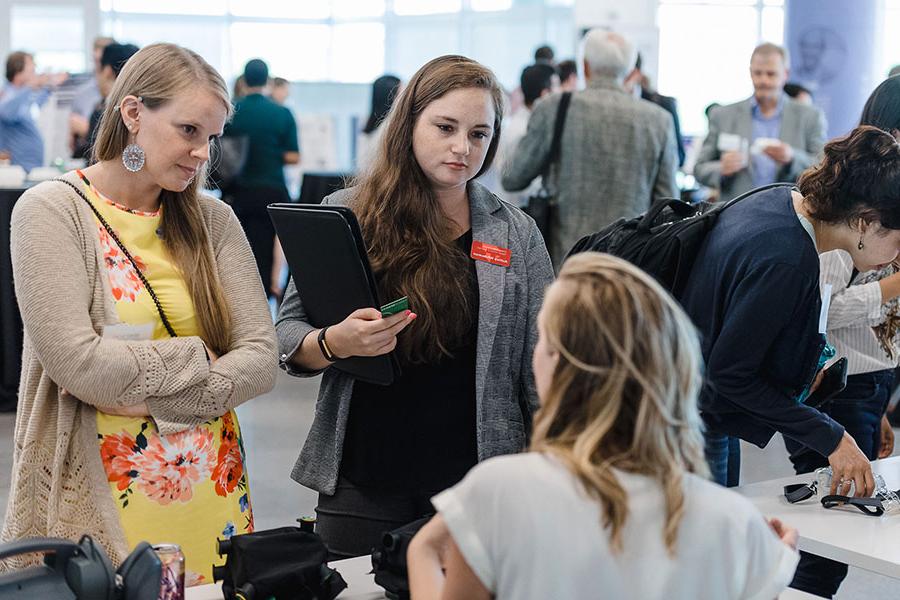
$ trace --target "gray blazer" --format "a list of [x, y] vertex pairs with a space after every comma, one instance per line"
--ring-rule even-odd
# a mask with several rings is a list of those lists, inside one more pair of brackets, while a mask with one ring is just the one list
[[[595, 232], [622, 217], [630, 218], [645, 212], [655, 200], [676, 195], [675, 176], [678, 160], [672, 116], [656, 104], [630, 96], [612, 79], [598, 78], [590, 80], [588, 88], [573, 94], [562, 137], [557, 176], [549, 181], [557, 187], [558, 204], [549, 238], [550, 253], [557, 270], [573, 245], [583, 236]], [[522, 190], [540, 173], [550, 152], [556, 115], [561, 95], [555, 94], [537, 102], [529, 121], [526, 134], [505, 164], [502, 183], [506, 190]]]
[[[539, 405], [531, 367], [532, 353], [537, 340], [536, 318], [542, 303], [545, 288], [553, 280], [553, 272], [544, 242], [533, 220], [517, 208], [501, 200], [477, 182], [470, 182], [468, 189], [473, 239], [512, 250], [511, 263], [508, 268], [477, 261], [476, 270], [480, 296], [476, 358], [476, 406], [478, 459], [483, 460], [493, 456], [521, 451], [526, 446], [531, 416]], [[333, 494], [337, 483], [354, 379], [336, 369], [328, 368], [323, 373], [312, 427], [291, 475], [294, 480], [321, 493]], [[298, 369], [286, 361], [296, 352], [305, 336], [315, 329], [306, 319], [301, 299], [292, 280], [288, 286], [276, 323], [281, 367], [292, 375], [309, 376], [317, 374]], [[346, 205], [352, 199], [352, 191], [342, 190], [327, 197], [325, 203]]]
[[[729, 177], [722, 178], [718, 138], [720, 133], [736, 134], [752, 142], [752, 104], [749, 98], [743, 101], [716, 108], [710, 114], [708, 134], [703, 143], [694, 168], [695, 178], [706, 186], [720, 189], [720, 198], [726, 200], [735, 197], [753, 188], [751, 166]], [[782, 167], [777, 174], [777, 181], [794, 182], [805, 169], [817, 162], [818, 156], [824, 145], [826, 127], [824, 114], [817, 108], [799, 103], [785, 96], [779, 139], [791, 146], [794, 152], [794, 158], [791, 164]]]

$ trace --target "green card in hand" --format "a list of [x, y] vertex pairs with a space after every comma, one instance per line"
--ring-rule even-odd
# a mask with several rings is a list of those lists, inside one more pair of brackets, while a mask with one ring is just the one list
[[408, 297], [404, 296], [381, 307], [380, 310], [383, 318], [396, 314], [409, 308]]

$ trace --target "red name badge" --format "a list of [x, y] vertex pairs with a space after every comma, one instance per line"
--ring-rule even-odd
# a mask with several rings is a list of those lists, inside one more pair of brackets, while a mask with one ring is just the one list
[[511, 250], [479, 241], [473, 241], [471, 248], [471, 258], [499, 266], [510, 267]]

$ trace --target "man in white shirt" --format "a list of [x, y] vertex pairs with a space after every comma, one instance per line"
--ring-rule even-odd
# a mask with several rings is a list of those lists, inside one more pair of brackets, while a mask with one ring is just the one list
[[[519, 142], [526, 132], [533, 105], [537, 100], [554, 92], [559, 88], [559, 78], [554, 68], [548, 64], [538, 63], [525, 68], [521, 74], [520, 83], [524, 98], [524, 107], [513, 114], [503, 122], [503, 130], [496, 158], [497, 169], [502, 173], [505, 165], [512, 156]], [[515, 192], [504, 190], [501, 197], [516, 206], [525, 207], [528, 197], [539, 190], [541, 185], [541, 178], [537, 177], [525, 190]]]

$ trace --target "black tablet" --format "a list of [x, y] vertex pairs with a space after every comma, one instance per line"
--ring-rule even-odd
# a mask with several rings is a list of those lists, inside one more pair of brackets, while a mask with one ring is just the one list
[[[357, 219], [349, 208], [341, 206], [301, 204], [274, 204], [267, 207], [288, 262], [293, 280], [301, 299], [309, 323], [317, 328], [339, 323], [357, 309], [371, 307], [378, 309], [381, 305]], [[352, 357], [335, 361], [334, 367], [360, 380], [388, 386], [400, 372], [394, 353], [376, 357]]]

